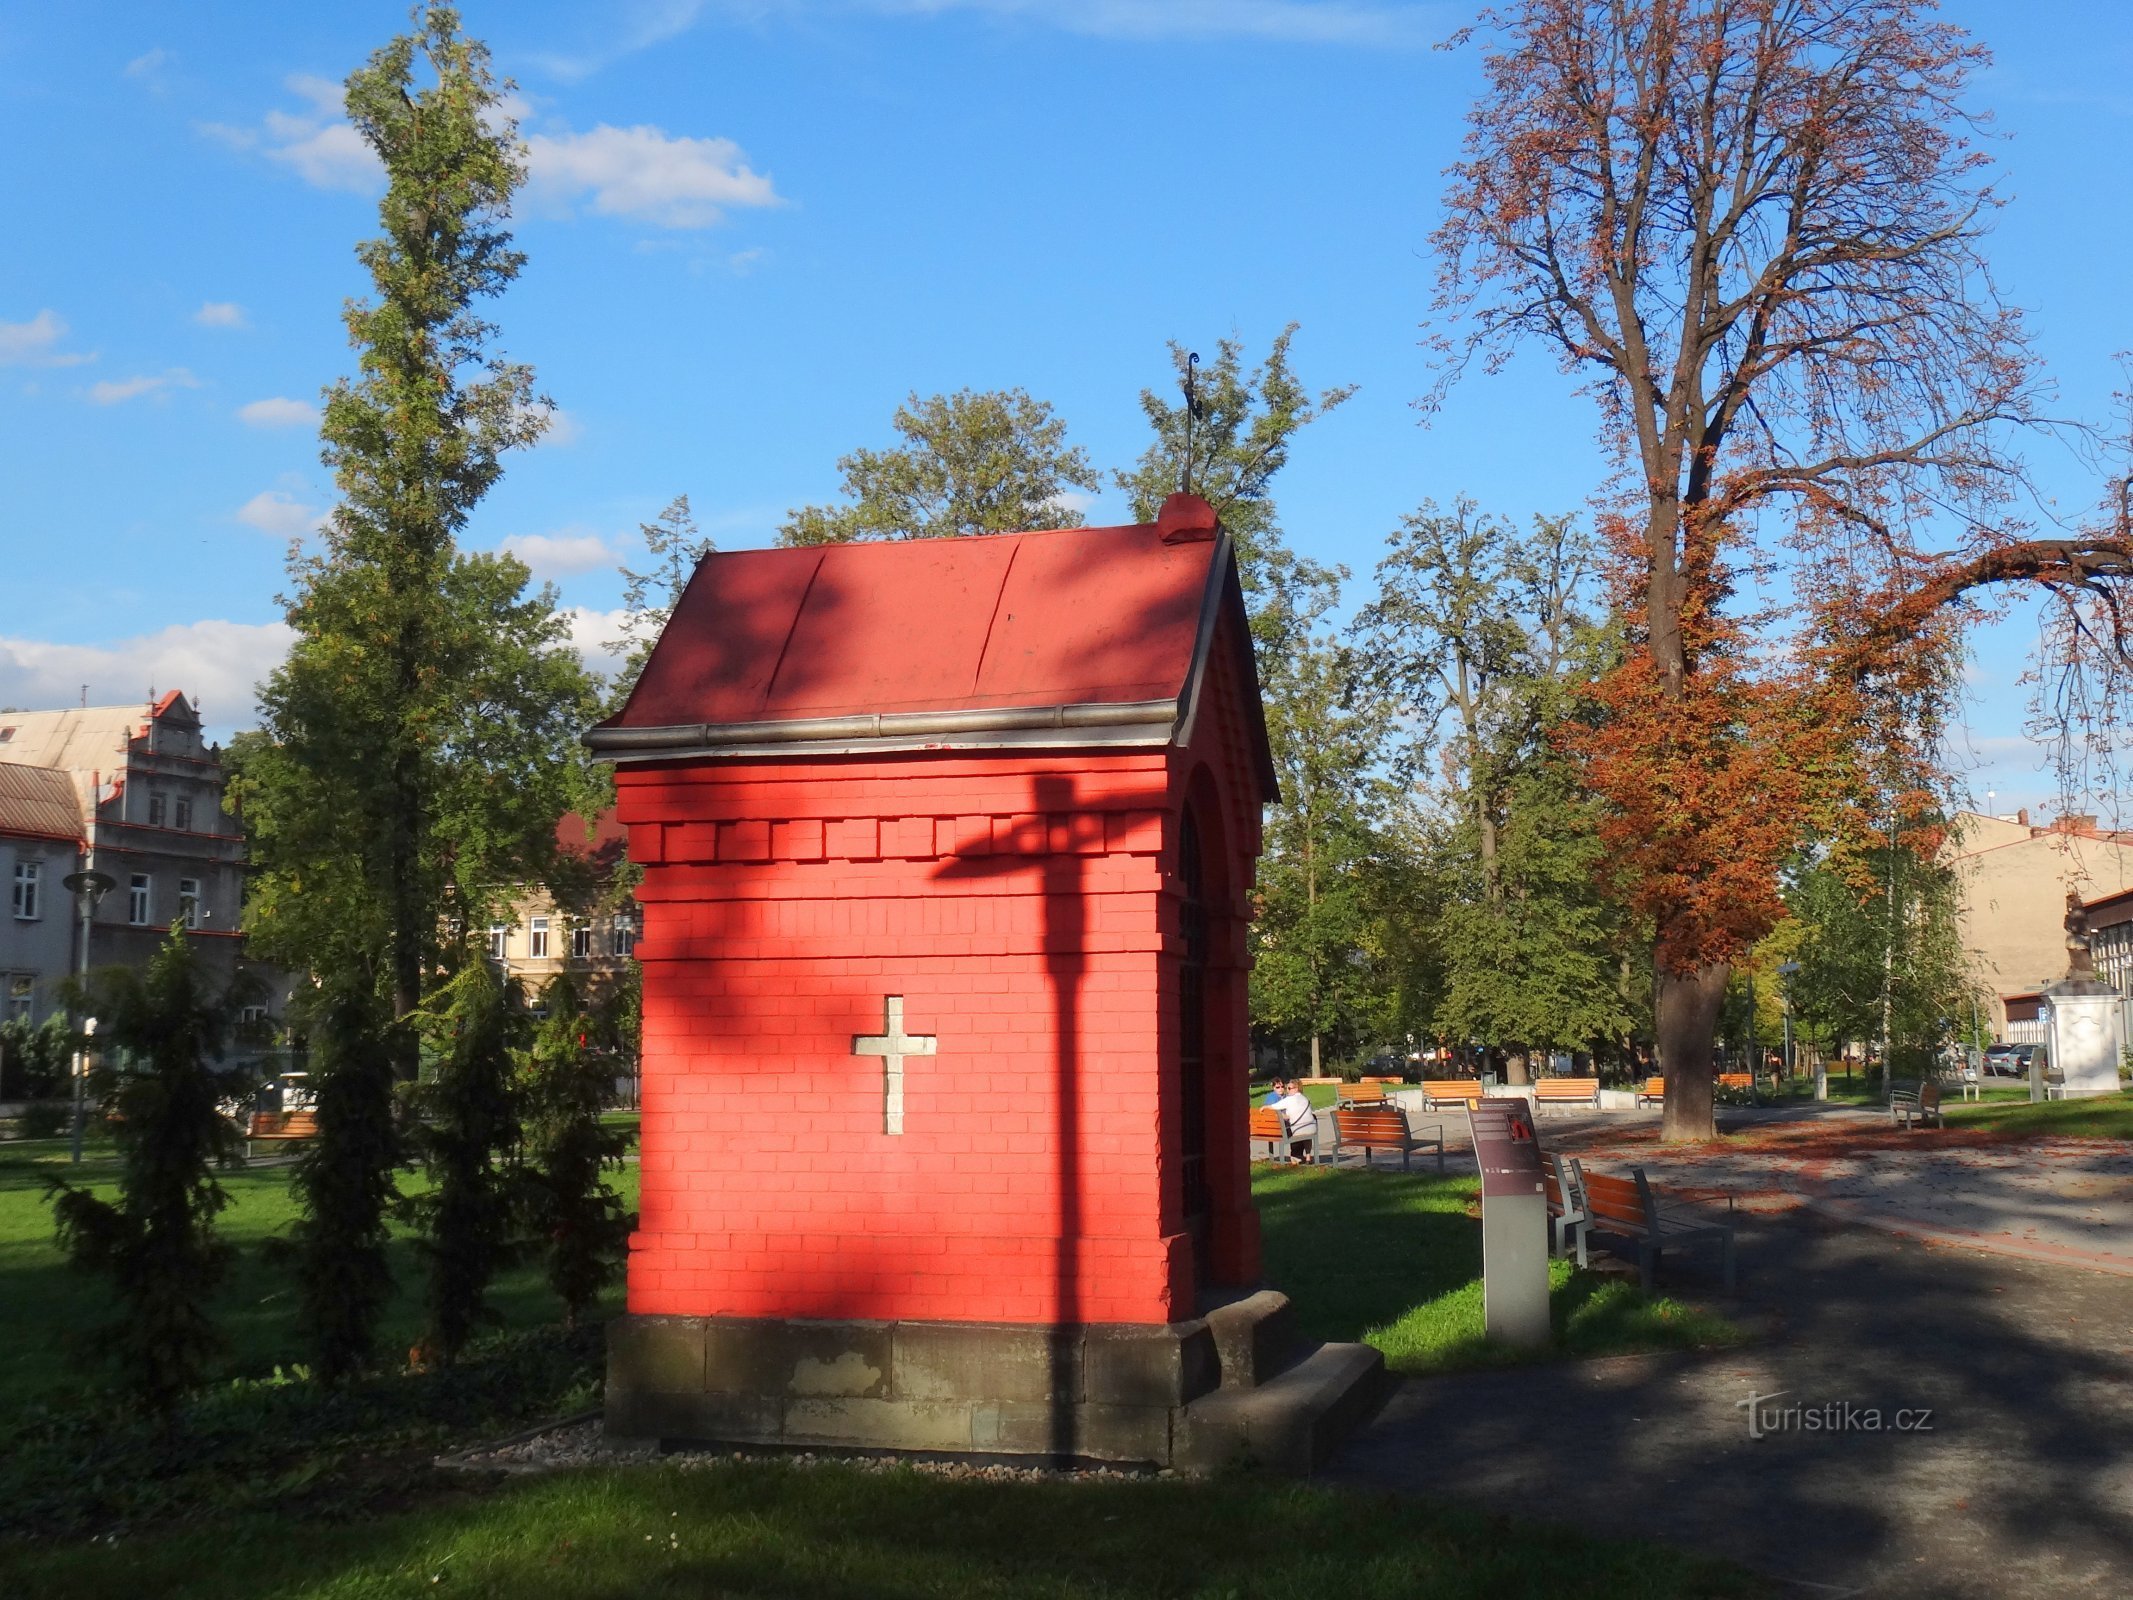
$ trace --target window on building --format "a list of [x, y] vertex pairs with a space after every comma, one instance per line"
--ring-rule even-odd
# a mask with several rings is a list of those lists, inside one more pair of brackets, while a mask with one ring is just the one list
[[151, 792], [148, 801], [148, 825], [160, 827], [164, 825], [167, 811], [167, 797], [161, 793]]
[[530, 918], [528, 956], [537, 959], [544, 958], [548, 955], [549, 933], [549, 918], [541, 915]]
[[176, 829], [183, 831], [190, 831], [192, 827], [192, 800], [188, 797], [179, 797], [174, 800], [173, 813], [173, 824]]
[[507, 955], [508, 925], [501, 923], [492, 923], [489, 927], [487, 935], [487, 952], [491, 959], [503, 960]]
[[571, 928], [571, 942], [570, 955], [573, 960], [589, 960], [593, 953], [593, 927], [588, 923], [580, 923]]
[[131, 875], [129, 882], [128, 921], [133, 926], [147, 926], [150, 920], [152, 880], [150, 874], [136, 873]]
[[634, 914], [626, 912], [617, 915], [613, 920], [611, 932], [611, 953], [618, 957], [626, 957], [633, 954], [638, 932]]
[[34, 974], [7, 974], [5, 998], [5, 1019], [27, 1022], [31, 1019], [34, 984]]
[[14, 863], [11, 894], [11, 907], [13, 915], [17, 920], [38, 920], [41, 916], [41, 888], [42, 872], [41, 863], [33, 860], [18, 860]]
[[179, 883], [180, 914], [187, 929], [197, 929], [201, 918], [201, 895], [200, 880], [193, 878], [180, 878]]

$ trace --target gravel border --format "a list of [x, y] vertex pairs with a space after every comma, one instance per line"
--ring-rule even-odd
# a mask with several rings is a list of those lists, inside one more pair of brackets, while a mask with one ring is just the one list
[[772, 1462], [801, 1467], [836, 1465], [874, 1473], [912, 1471], [934, 1477], [994, 1481], [1138, 1481], [1181, 1476], [1171, 1469], [1151, 1470], [1120, 1466], [1059, 1467], [1012, 1464], [995, 1459], [961, 1459], [891, 1454], [840, 1454], [831, 1452], [697, 1448], [662, 1449], [655, 1441], [609, 1439], [599, 1411], [567, 1417], [461, 1451], [436, 1456], [433, 1465], [443, 1470], [532, 1475], [589, 1467], [652, 1466], [688, 1471], [749, 1462]]

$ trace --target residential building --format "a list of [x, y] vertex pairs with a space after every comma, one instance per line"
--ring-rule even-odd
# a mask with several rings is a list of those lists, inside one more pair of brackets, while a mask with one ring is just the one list
[[1995, 1037], [2020, 1043], [2009, 1023], [2033, 1022], [2035, 993], [2067, 974], [2066, 916], [2069, 891], [2091, 898], [2133, 889], [2133, 837], [2098, 829], [2096, 818], [2076, 816], [2032, 824], [2027, 812], [1997, 817], [1966, 811], [1957, 814], [1941, 859], [1955, 871], [1962, 939], [1980, 986], [1993, 1000], [1988, 1022]]
[[[0, 1020], [19, 1018], [37, 1024], [60, 1008], [59, 986], [74, 967], [75, 903], [63, 880], [80, 866], [86, 843], [73, 785], [64, 773], [0, 761], [0, 878], [5, 880], [8, 898], [0, 913]], [[0, 723], [15, 714], [0, 712]]]
[[539, 993], [555, 976], [568, 972], [577, 982], [585, 1002], [595, 1006], [612, 994], [627, 974], [641, 925], [641, 912], [633, 900], [615, 905], [611, 886], [625, 859], [626, 831], [609, 810], [589, 825], [580, 815], [566, 816], [556, 830], [559, 844], [587, 864], [596, 890], [588, 907], [573, 909], [560, 904], [545, 888], [520, 888], [484, 931], [486, 952], [523, 985], [530, 1001], [537, 1004]]
[[[204, 741], [200, 716], [181, 692], [171, 691], [144, 705], [0, 713], [0, 761], [43, 770], [66, 780], [74, 809], [76, 838], [85, 845], [89, 865], [115, 881], [93, 913], [89, 965], [144, 966], [175, 920], [182, 918], [202, 939], [209, 969], [226, 982], [241, 959], [244, 846], [237, 822], [223, 812], [224, 775], [219, 748]], [[54, 913], [64, 891], [50, 884]]]

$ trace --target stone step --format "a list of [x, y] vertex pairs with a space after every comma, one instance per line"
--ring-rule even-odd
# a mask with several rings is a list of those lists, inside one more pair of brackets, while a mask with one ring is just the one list
[[1275, 1290], [1261, 1290], [1231, 1302], [1209, 1308], [1203, 1317], [1213, 1337], [1218, 1363], [1221, 1389], [1247, 1389], [1259, 1386], [1302, 1358], [1308, 1348], [1296, 1328], [1292, 1306], [1287, 1296]]
[[1383, 1394], [1386, 1384], [1382, 1353], [1367, 1345], [1328, 1343], [1254, 1387], [1223, 1388], [1193, 1400], [1174, 1415], [1172, 1462], [1183, 1471], [1211, 1471], [1238, 1464], [1301, 1477], [1323, 1465], [1342, 1437], [1361, 1421]]

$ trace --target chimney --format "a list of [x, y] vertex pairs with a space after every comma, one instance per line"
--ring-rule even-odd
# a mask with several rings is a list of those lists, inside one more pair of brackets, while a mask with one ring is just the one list
[[2027, 827], [2030, 823], [2030, 817], [2027, 807], [2018, 809], [2015, 820], [2018, 824]]

